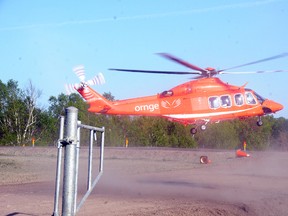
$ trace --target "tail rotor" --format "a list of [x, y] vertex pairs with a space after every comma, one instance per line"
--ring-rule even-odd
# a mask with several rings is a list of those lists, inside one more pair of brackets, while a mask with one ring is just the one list
[[74, 72], [81, 82], [85, 82], [85, 70], [84, 65], [77, 65], [79, 66], [75, 66], [73, 69]]
[[105, 83], [105, 79], [102, 73], [99, 73], [99, 74], [94, 77], [94, 78], [87, 81], [87, 84], [90, 85], [101, 85]]
[[71, 84], [65, 84], [65, 89], [67, 94], [69, 95], [73, 93], [77, 93], [77, 90], [81, 88], [85, 88], [88, 84], [90, 86], [97, 85], [101, 85], [105, 83], [105, 79], [102, 73], [100, 73], [93, 78], [89, 80], [85, 81], [86, 77], [85, 76], [85, 69], [83, 65], [78, 65], [73, 68], [73, 70], [76, 75], [79, 78], [80, 82], [81, 83]]

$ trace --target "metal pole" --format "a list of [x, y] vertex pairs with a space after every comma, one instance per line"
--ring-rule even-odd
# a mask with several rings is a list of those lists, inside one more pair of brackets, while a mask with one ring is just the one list
[[77, 141], [76, 156], [76, 160], [75, 164], [76, 162], [75, 173], [75, 192], [74, 211], [76, 215], [77, 202], [78, 186], [78, 181], [79, 165], [79, 157], [80, 145], [81, 135], [81, 131], [79, 126], [81, 123], [81, 121], [77, 121]]
[[89, 150], [88, 166], [88, 175], [87, 190], [90, 190], [91, 188], [92, 171], [92, 167], [93, 155], [93, 142], [94, 130], [90, 130], [90, 135]]
[[78, 109], [74, 107], [68, 107], [65, 111], [65, 123], [64, 138], [62, 142], [65, 149], [64, 157], [63, 192], [62, 197], [62, 216], [75, 216], [75, 211], [74, 207], [75, 205], [75, 194], [76, 188], [75, 190], [76, 172], [76, 157], [77, 151], [76, 153], [77, 143], [77, 129]]
[[64, 127], [64, 116], [61, 116], [60, 118], [60, 122], [59, 139], [57, 145], [58, 149], [57, 158], [57, 164], [56, 175], [55, 186], [54, 203], [54, 207], [53, 216], [58, 216], [59, 199], [60, 187], [61, 167], [62, 155], [62, 145], [60, 141], [63, 139]]
[[101, 140], [100, 155], [100, 164], [99, 171], [102, 172], [103, 170], [104, 153], [104, 149], [105, 133], [105, 129], [106, 128], [102, 127], [103, 132], [101, 132]]

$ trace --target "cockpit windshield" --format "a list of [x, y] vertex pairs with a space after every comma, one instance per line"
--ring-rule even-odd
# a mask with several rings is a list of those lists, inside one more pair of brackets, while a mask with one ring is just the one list
[[255, 92], [254, 93], [254, 94], [259, 102], [259, 103], [263, 104], [262, 103], [267, 99], [261, 96]]
[[258, 94], [250, 89], [244, 89], [247, 91], [252, 91], [255, 96], [260, 104], [261, 104], [267, 99], [263, 97]]

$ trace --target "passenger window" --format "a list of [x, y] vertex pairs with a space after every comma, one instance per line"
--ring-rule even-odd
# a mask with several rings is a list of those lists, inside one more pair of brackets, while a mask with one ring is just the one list
[[231, 107], [231, 101], [230, 96], [226, 95], [224, 95], [220, 97], [221, 102], [221, 106], [224, 107]]
[[251, 92], [247, 92], [245, 93], [246, 99], [247, 104], [256, 104], [256, 100], [254, 98]]
[[234, 95], [235, 103], [237, 106], [240, 106], [244, 104], [244, 99], [242, 94], [236, 94]]
[[210, 97], [209, 100], [209, 104], [210, 108], [215, 109], [219, 108], [220, 106], [220, 104], [219, 97], [215, 97], [217, 96], [213, 97]]

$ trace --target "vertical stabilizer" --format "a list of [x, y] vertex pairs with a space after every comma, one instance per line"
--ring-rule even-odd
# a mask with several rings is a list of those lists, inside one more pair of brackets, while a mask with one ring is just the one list
[[89, 86], [85, 86], [78, 89], [77, 90], [87, 102], [90, 106], [88, 110], [88, 111], [92, 112], [101, 113], [105, 113], [112, 108], [112, 105], [110, 101], [109, 101], [100, 94], [95, 91], [90, 87]]

